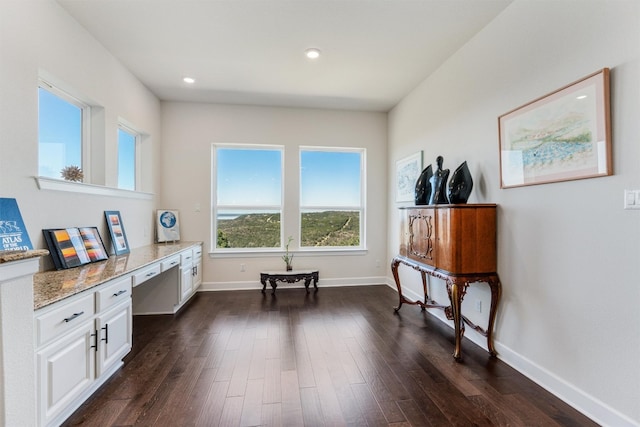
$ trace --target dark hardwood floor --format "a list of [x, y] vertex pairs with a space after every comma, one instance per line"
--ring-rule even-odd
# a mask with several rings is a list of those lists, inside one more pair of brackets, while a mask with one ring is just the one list
[[316, 293], [305, 294], [304, 289], [279, 289], [276, 296], [261, 294], [260, 290], [200, 293], [176, 316], [134, 316], [134, 346], [123, 367], [89, 400], [68, 419], [65, 425], [114, 426], [144, 425], [153, 426], [433, 426], [586, 426], [597, 425], [467, 339], [463, 341], [463, 363], [453, 361], [453, 330], [415, 306], [404, 306], [397, 316], [392, 308], [397, 302], [397, 293], [384, 285], [362, 287], [322, 288]]

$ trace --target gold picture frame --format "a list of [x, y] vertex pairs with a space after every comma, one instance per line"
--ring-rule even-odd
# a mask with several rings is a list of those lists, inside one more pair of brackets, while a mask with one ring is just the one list
[[599, 71], [504, 114], [498, 118], [499, 136], [501, 189], [508, 188], [612, 175], [609, 70], [605, 68]]

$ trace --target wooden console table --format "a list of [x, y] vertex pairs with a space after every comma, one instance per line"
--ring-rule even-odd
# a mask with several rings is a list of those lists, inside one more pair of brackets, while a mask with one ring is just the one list
[[309, 292], [309, 286], [312, 280], [316, 293], [318, 289], [317, 284], [319, 278], [319, 274], [318, 270], [294, 271], [281, 271], [261, 272], [260, 280], [263, 286], [262, 293], [265, 293], [267, 281], [269, 282], [272, 288], [272, 294], [275, 294], [277, 286], [277, 281], [292, 283], [302, 280], [304, 280], [307, 293]]
[[[457, 360], [461, 360], [461, 345], [465, 323], [487, 338], [487, 348], [493, 358], [497, 355], [493, 341], [493, 331], [498, 304], [501, 296], [501, 284], [496, 270], [497, 262], [496, 239], [496, 204], [464, 204], [462, 205], [439, 205], [420, 207], [402, 208], [400, 254], [393, 259], [391, 267], [399, 296], [399, 304], [394, 309], [397, 314], [403, 303], [418, 305], [422, 308], [439, 308], [444, 310], [447, 318], [453, 320], [455, 333], [455, 346], [453, 357]], [[491, 306], [486, 330], [474, 324], [461, 313], [462, 301], [469, 285], [478, 282], [484, 282], [489, 285], [491, 292]], [[411, 301], [403, 296], [398, 271], [400, 263], [412, 268], [421, 273], [424, 296], [424, 301]], [[426, 274], [445, 281], [450, 302], [449, 306], [441, 305], [430, 299], [427, 290]]]

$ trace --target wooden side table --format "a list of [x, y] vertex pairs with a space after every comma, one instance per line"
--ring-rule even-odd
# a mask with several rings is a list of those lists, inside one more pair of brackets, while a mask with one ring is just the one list
[[260, 272], [260, 282], [263, 284], [262, 293], [265, 293], [267, 281], [269, 282], [272, 288], [272, 294], [275, 295], [278, 281], [283, 282], [292, 283], [303, 280], [304, 282], [307, 293], [309, 292], [309, 286], [313, 280], [315, 292], [318, 290], [317, 283], [319, 279], [319, 274], [318, 270], [294, 270], [290, 271], [276, 271]]

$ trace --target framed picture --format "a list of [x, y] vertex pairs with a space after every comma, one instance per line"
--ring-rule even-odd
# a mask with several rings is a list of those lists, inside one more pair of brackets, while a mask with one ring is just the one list
[[105, 216], [110, 234], [115, 255], [120, 255], [129, 253], [130, 249], [122, 221], [121, 216], [119, 211], [105, 211]]
[[52, 229], [47, 229], [43, 230], [44, 237], [49, 249], [55, 266], [57, 270], [70, 268], [107, 259], [108, 255], [101, 238], [96, 227], [82, 227], [80, 228]]
[[416, 182], [422, 171], [423, 160], [422, 157], [422, 150], [412, 155], [404, 158], [396, 162], [396, 202], [400, 202], [415, 201], [415, 188]]
[[157, 211], [156, 232], [157, 230], [157, 242], [178, 241], [180, 240], [179, 215], [178, 210], [166, 210], [162, 209]]
[[499, 132], [501, 188], [506, 188], [612, 175], [610, 109], [609, 68], [606, 68], [500, 116], [498, 120]]

